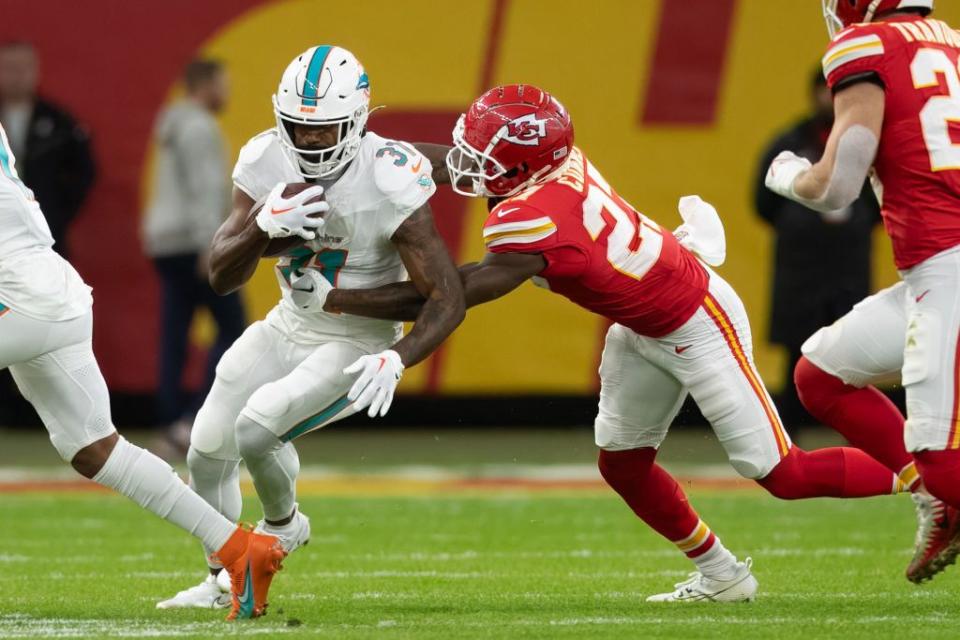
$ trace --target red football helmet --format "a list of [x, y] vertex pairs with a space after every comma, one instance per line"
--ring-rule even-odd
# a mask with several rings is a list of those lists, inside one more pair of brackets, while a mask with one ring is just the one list
[[871, 22], [876, 16], [895, 11], [909, 9], [920, 9], [925, 10], [929, 13], [933, 8], [933, 0], [822, 0], [823, 12], [831, 38], [839, 31], [853, 24]]
[[454, 190], [462, 195], [489, 197], [509, 197], [551, 177], [553, 173], [562, 168], [572, 148], [574, 137], [573, 125], [566, 109], [548, 93], [532, 85], [502, 85], [488, 91], [475, 101], [459, 119], [453, 132], [454, 147], [447, 155], [446, 162]]

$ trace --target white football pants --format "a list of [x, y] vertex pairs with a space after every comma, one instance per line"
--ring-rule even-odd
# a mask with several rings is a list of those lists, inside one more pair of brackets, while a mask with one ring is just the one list
[[36, 320], [4, 307], [0, 312], [0, 368], [9, 367], [16, 384], [25, 398], [34, 406], [48, 431], [51, 442], [63, 459], [70, 462], [79, 450], [113, 433], [108, 390], [92, 350], [92, 311], [74, 319], [56, 322]]
[[856, 387], [901, 380], [906, 391], [907, 409], [905, 440], [908, 451], [960, 449], [960, 300], [960, 246], [936, 255], [912, 268], [901, 272], [902, 281], [865, 299], [832, 325], [818, 330], [803, 346], [803, 354], [818, 367]]
[[601, 385], [599, 412], [595, 422], [596, 443], [600, 448], [613, 451], [647, 447], [659, 447], [688, 393], [692, 396], [711, 425], [735, 470], [744, 477], [754, 479], [765, 477], [789, 451], [791, 442], [781, 423], [776, 409], [753, 363], [751, 331], [745, 308], [733, 288], [712, 271], [708, 293], [699, 309], [682, 327], [661, 338], [644, 337], [619, 324], [613, 325], [608, 332], [600, 369]]

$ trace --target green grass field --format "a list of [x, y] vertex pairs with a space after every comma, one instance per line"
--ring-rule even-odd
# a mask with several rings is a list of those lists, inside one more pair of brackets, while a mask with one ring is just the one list
[[[156, 611], [154, 602], [196, 582], [203, 574], [199, 550], [191, 539], [115, 496], [100, 493], [0, 494], [4, 528], [0, 543], [0, 632], [2, 638], [47, 637], [155, 637], [206, 638], [239, 635], [294, 638], [779, 638], [926, 638], [957, 637], [960, 572], [954, 570], [919, 588], [902, 579], [913, 530], [911, 504], [906, 497], [849, 502], [826, 500], [784, 504], [755, 491], [696, 491], [691, 495], [703, 516], [739, 556], [752, 555], [763, 595], [753, 604], [652, 605], [642, 599], [683, 579], [690, 566], [676, 551], [644, 528], [612, 494], [590, 490], [573, 493], [484, 493], [406, 497], [305, 497], [301, 506], [314, 522], [312, 544], [290, 557], [275, 582], [267, 618], [230, 625], [221, 621], [222, 611]], [[245, 515], [253, 519], [256, 505], [248, 499]]]

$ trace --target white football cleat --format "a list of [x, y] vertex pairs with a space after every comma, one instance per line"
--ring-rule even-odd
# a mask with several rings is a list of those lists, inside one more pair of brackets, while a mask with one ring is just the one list
[[749, 602], [754, 600], [759, 584], [752, 574], [752, 559], [748, 558], [743, 562], [737, 563], [735, 576], [729, 580], [718, 580], [705, 577], [699, 572], [692, 572], [688, 580], [675, 584], [676, 591], [654, 595], [647, 598], [646, 602]]
[[299, 511], [299, 505], [296, 505], [296, 513], [289, 524], [282, 526], [276, 526], [268, 524], [263, 520], [259, 521], [254, 531], [258, 533], [263, 533], [277, 537], [284, 551], [289, 554], [300, 547], [308, 544], [311, 534], [310, 519]]
[[[229, 574], [225, 570], [221, 570], [217, 576], [209, 574], [205, 580], [199, 584], [186, 590], [181, 591], [171, 598], [157, 603], [155, 608], [162, 609], [185, 608], [196, 608], [219, 609], [231, 607], [231, 595]], [[221, 580], [225, 576], [225, 581]]]

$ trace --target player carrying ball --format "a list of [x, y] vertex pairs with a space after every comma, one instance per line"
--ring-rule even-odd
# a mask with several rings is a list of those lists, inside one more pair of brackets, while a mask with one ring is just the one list
[[[753, 364], [750, 328], [744, 307], [734, 289], [704, 263], [721, 264], [725, 253], [722, 226], [713, 208], [695, 196], [681, 199], [680, 210], [685, 222], [676, 235], [640, 213], [618, 195], [576, 146], [569, 113], [549, 94], [531, 85], [497, 86], [477, 99], [460, 119], [453, 134], [455, 147], [446, 152], [446, 176], [455, 190], [466, 195], [492, 198], [494, 205], [482, 230], [487, 252], [480, 263], [460, 267], [468, 307], [503, 296], [530, 278], [581, 306], [612, 320], [600, 366], [601, 394], [595, 429], [601, 475], [643, 521], [673, 543], [696, 564], [698, 571], [671, 592], [649, 597], [653, 601], [751, 601], [757, 588], [749, 560], [739, 563], [691, 507], [678, 483], [654, 461], [657, 450], [687, 394], [691, 394], [714, 429], [734, 468], [779, 498], [862, 497], [896, 493], [901, 485], [895, 474], [856, 448], [832, 448], [806, 452], [793, 445]], [[416, 318], [424, 302], [414, 286], [404, 283], [366, 291], [333, 289], [324, 292], [327, 310], [398, 319]]]
[[[919, 518], [916, 554], [907, 569], [908, 580], [921, 583], [955, 561], [960, 548], [960, 240], [960, 34], [942, 21], [929, 18], [934, 0], [823, 0], [832, 41], [822, 63], [828, 84], [833, 89], [836, 118], [823, 157], [815, 164], [786, 151], [773, 160], [766, 181], [771, 190], [820, 211], [842, 210], [853, 202], [870, 172], [881, 207], [902, 281], [862, 301], [842, 319], [816, 333], [805, 344], [795, 374], [799, 395], [810, 413], [834, 428], [896, 473], [911, 487]], [[906, 391], [907, 419], [872, 384], [900, 379]]]
[[[275, 269], [281, 298], [264, 320], [253, 323], [219, 360], [214, 383], [194, 423], [187, 459], [193, 488], [223, 514], [236, 519], [242, 511], [238, 463], [243, 459], [252, 477], [264, 514], [257, 530], [277, 536], [287, 553], [309, 541], [311, 525], [296, 503], [296, 481], [300, 466], [293, 440], [364, 408], [371, 417], [386, 414], [403, 371], [428, 356], [465, 317], [461, 279], [434, 225], [428, 201], [435, 191], [431, 163], [407, 143], [385, 139], [368, 129], [370, 80], [354, 54], [338, 46], [314, 46], [294, 59], [284, 71], [273, 101], [277, 125], [253, 137], [241, 150], [233, 174], [233, 211], [215, 236], [211, 250], [211, 284], [221, 293], [241, 287], [252, 275], [260, 260], [279, 246], [284, 249]], [[401, 323], [326, 313], [315, 294], [335, 285], [370, 287], [405, 280], [408, 276], [428, 300], [406, 337]], [[209, 562], [210, 574], [203, 582], [157, 604], [161, 608], [221, 606], [220, 563]], [[314, 183], [297, 194], [286, 195], [289, 183]]]

